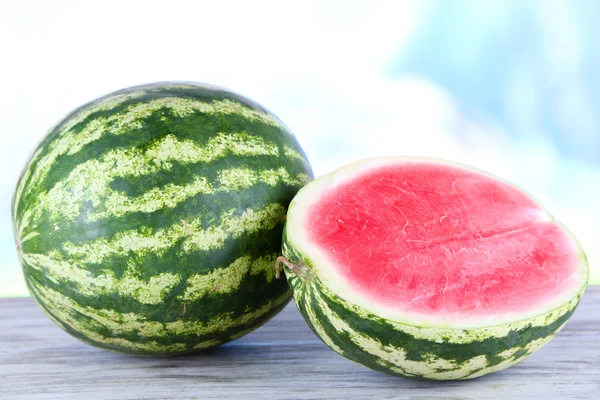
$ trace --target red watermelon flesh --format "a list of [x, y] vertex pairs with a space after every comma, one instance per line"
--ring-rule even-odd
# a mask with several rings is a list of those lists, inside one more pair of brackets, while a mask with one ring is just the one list
[[454, 164], [422, 159], [394, 160], [360, 169], [332, 182], [307, 209], [305, 223], [306, 239], [318, 247], [336, 276], [355, 294], [384, 309], [457, 323], [492, 318], [502, 315], [527, 315], [548, 307], [558, 298], [567, 297], [582, 284], [582, 255], [573, 237], [533, 198], [519, 189], [499, 179], [473, 169]]

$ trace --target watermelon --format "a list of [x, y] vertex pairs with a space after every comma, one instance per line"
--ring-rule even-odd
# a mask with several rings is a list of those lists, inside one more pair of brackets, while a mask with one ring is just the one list
[[289, 129], [271, 113], [248, 99], [218, 87], [192, 83], [156, 83], [118, 91], [76, 109], [51, 130], [38, 147], [17, 183], [12, 212], [16, 242], [29, 291], [44, 311], [60, 327], [82, 341], [106, 349], [138, 355], [170, 355], [190, 353], [228, 342], [253, 330], [276, 314], [291, 297], [286, 282], [274, 280], [273, 265], [281, 250], [281, 239], [287, 208], [295, 193], [313, 177], [307, 158]]
[[438, 380], [475, 378], [514, 365], [547, 343], [565, 324], [575, 309], [586, 287], [589, 272], [584, 253], [573, 236], [532, 197], [509, 183], [466, 166], [438, 160], [421, 158], [384, 157], [357, 162], [311, 182], [300, 191], [289, 207], [284, 235], [282, 263], [297, 306], [316, 335], [339, 354], [375, 370], [406, 377]]

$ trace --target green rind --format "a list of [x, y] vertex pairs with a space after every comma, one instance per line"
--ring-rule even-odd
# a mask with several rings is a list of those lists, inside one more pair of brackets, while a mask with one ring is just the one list
[[[528, 321], [520, 321], [510, 324], [485, 328], [462, 329], [418, 327], [384, 319], [377, 316], [330, 291], [314, 273], [302, 278], [285, 267], [285, 272], [297, 306], [314, 333], [336, 352], [349, 359], [372, 369], [390, 374], [419, 379], [443, 380], [454, 379], [470, 379], [501, 370], [518, 363], [550, 341], [565, 324], [576, 308], [583, 293], [583, 289], [578, 295], [565, 305]], [[312, 268], [310, 258], [300, 252], [284, 232], [283, 255], [292, 263]]]
[[112, 350], [141, 355], [169, 355], [189, 353], [224, 343], [251, 331], [276, 314], [290, 298], [286, 283], [274, 279], [272, 266], [280, 247], [285, 214], [292, 197], [313, 176], [309, 163], [292, 133], [273, 115], [255, 103], [225, 89], [190, 83], [162, 83], [131, 88], [105, 96], [74, 111], [52, 129], [36, 150], [19, 180], [13, 202], [13, 227], [28, 287], [34, 298], [58, 325], [84, 342]]

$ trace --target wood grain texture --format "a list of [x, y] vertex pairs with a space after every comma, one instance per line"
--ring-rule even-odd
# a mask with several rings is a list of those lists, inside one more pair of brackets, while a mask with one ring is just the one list
[[573, 317], [559, 335], [546, 346], [520, 364], [507, 370], [470, 381], [446, 382], [412, 381], [375, 372], [347, 360], [330, 350], [310, 331], [292, 303], [273, 320], [258, 330], [238, 340], [196, 356], [161, 359], [138, 358], [108, 352], [80, 343], [54, 325], [29, 298], [0, 299], [0, 399], [199, 399], [338, 399], [351, 398], [372, 399], [600, 399], [600, 287], [589, 287]]

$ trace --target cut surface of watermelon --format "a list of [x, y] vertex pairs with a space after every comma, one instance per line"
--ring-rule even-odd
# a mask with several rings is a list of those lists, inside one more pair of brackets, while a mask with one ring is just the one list
[[423, 326], [473, 327], [500, 324], [540, 315], [564, 304], [578, 294], [586, 284], [588, 271], [584, 255], [574, 237], [534, 199], [520, 189], [497, 178], [471, 168], [438, 160], [394, 157], [361, 161], [334, 173], [302, 190], [292, 204], [294, 212], [289, 215], [288, 228], [298, 249], [310, 259], [314, 271], [333, 292], [382, 317]]

